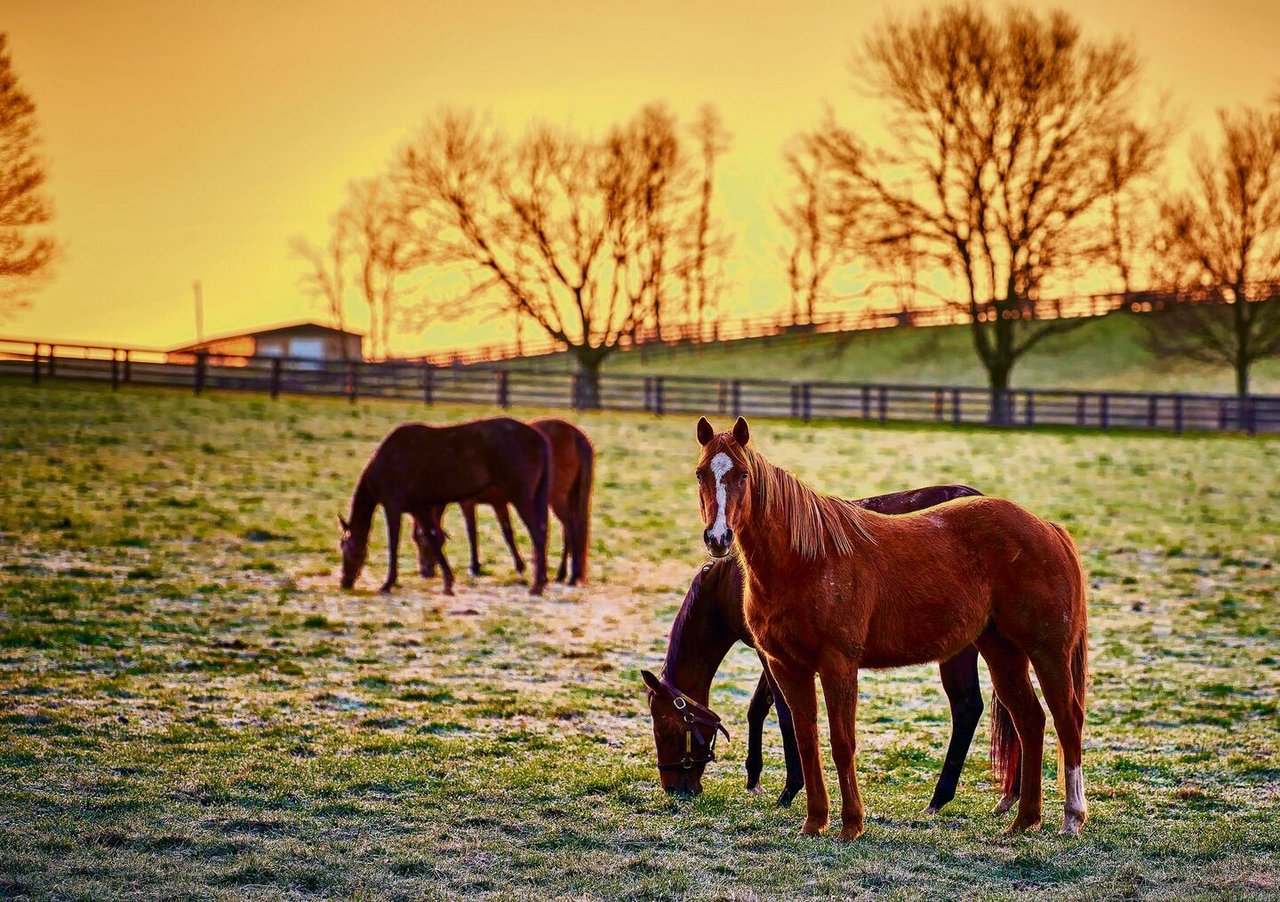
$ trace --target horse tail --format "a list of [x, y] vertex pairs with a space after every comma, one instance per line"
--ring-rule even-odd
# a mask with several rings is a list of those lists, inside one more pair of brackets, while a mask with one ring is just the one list
[[998, 784], [1002, 797], [1010, 797], [1013, 793], [1019, 772], [1021, 747], [1016, 728], [1008, 709], [997, 696], [993, 696], [991, 712], [992, 716], [990, 735], [990, 757], [994, 781]]
[[584, 583], [587, 579], [587, 556], [589, 544], [594, 471], [594, 450], [589, 440], [580, 435], [574, 438], [577, 445], [579, 465], [569, 499], [571, 514], [575, 519], [576, 531], [576, 546], [573, 550], [577, 563], [579, 579]]

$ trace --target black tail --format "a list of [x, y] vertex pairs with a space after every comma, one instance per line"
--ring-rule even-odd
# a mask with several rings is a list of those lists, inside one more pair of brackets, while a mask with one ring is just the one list
[[584, 437], [577, 439], [579, 462], [579, 468], [570, 495], [571, 516], [575, 517], [575, 546], [572, 550], [573, 559], [579, 582], [586, 583], [588, 574], [587, 559], [588, 555], [593, 487], [594, 453], [593, 445]]
[[1020, 765], [1020, 741], [1010, 713], [998, 697], [993, 697], [990, 737], [990, 755], [993, 777], [1004, 797], [1016, 794]]

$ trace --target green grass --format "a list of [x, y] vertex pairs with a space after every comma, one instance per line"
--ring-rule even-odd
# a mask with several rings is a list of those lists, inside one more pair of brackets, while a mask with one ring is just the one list
[[[801, 335], [615, 353], [606, 363], [607, 372], [791, 380], [984, 386], [988, 380], [974, 349], [968, 326], [900, 329], [808, 336]], [[1142, 345], [1143, 321], [1133, 314], [1115, 314], [1088, 321], [1076, 330], [1047, 340], [1015, 364], [1012, 383], [1017, 388], [1206, 392], [1235, 392], [1231, 368], [1155, 357]], [[1253, 391], [1262, 394], [1280, 393], [1280, 359], [1259, 362], [1253, 370]], [[539, 360], [539, 366], [565, 365], [566, 360]]]
[[735, 737], [709, 772], [704, 797], [679, 803], [660, 793], [638, 669], [660, 664], [667, 628], [701, 552], [691, 469], [695, 450], [690, 419], [588, 414], [580, 420], [599, 448], [591, 587], [530, 599], [513, 576], [492, 517], [481, 516], [486, 578], [460, 577], [455, 599], [417, 576], [405, 545], [402, 588], [389, 598], [372, 592], [386, 562], [380, 533], [358, 591], [337, 590], [336, 521], [365, 458], [390, 425], [406, 419], [457, 420], [485, 410], [188, 393], [0, 381], [0, 894], [92, 899], [119, 896], [539, 897], [1014, 896], [1274, 897], [1280, 889], [1277, 559], [1280, 554], [1280, 440], [756, 423], [752, 434], [765, 452], [824, 488], [856, 496], [930, 482], [963, 481], [1012, 498], [1072, 529], [1090, 572], [1092, 687], [1084, 757], [1091, 819], [1079, 841], [1057, 837], [1062, 795], [1048, 784], [1044, 832], [1002, 838], [980, 733], [955, 802], [936, 818], [922, 815], [950, 731], [935, 668], [867, 674], [860, 706], [860, 773], [869, 814], [868, 834], [854, 846], [797, 837], [803, 808], [775, 809], [783, 768], [775, 731], [766, 735], [766, 795], [741, 790], [746, 701], [758, 671], [749, 650], [732, 652], [711, 697]]

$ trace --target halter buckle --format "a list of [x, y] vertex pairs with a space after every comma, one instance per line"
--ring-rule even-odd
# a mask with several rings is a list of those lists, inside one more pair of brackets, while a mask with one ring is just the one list
[[673, 699], [673, 705], [679, 710], [683, 710], [687, 707], [687, 703], [683, 696], [680, 696]]

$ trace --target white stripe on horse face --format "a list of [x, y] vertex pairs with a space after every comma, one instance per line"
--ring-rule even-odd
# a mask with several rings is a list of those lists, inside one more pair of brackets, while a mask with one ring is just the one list
[[717, 508], [715, 520], [710, 532], [711, 537], [719, 542], [723, 541], [727, 531], [727, 525], [725, 517], [725, 509], [727, 501], [727, 490], [723, 482], [723, 478], [733, 467], [733, 461], [727, 453], [721, 452], [714, 457], [710, 463], [710, 468], [716, 479], [716, 502]]

